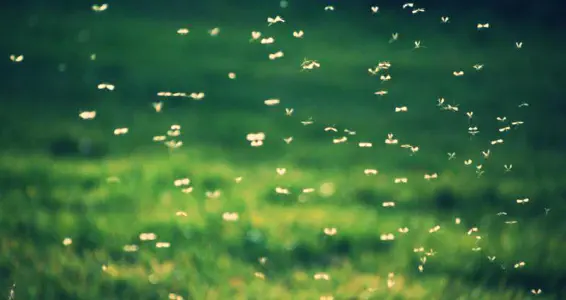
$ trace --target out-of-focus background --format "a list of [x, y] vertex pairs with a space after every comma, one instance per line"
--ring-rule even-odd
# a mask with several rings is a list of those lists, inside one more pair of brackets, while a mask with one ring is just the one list
[[[464, 4], [454, 1], [425, 1], [403, 6], [404, 2], [334, 1], [112, 1], [108, 2], [60, 1], [27, 1], [5, 4], [0, 13], [0, 154], [0, 295], [7, 299], [562, 299], [566, 298], [565, 143], [563, 86], [566, 81], [563, 8], [550, 2], [480, 1]], [[278, 105], [265, 105], [267, 99], [279, 99]]]

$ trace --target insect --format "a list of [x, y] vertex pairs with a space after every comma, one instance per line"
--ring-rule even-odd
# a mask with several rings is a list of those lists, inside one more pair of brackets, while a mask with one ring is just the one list
[[397, 144], [398, 142], [398, 140], [396, 139], [394, 139], [394, 135], [393, 133], [389, 133], [386, 140], [385, 141], [386, 144]]
[[449, 104], [442, 108], [445, 110], [456, 112], [460, 111], [459, 110], [458, 105], [449, 105]]
[[223, 212], [222, 218], [226, 221], [237, 221], [239, 218], [238, 213], [234, 212], [225, 212], [224, 214]]
[[408, 179], [406, 178], [395, 178], [394, 181], [394, 183], [407, 183], [408, 181]]
[[105, 89], [109, 91], [113, 91], [115, 88], [115, 86], [111, 84], [107, 83], [101, 83], [97, 85], [97, 87], [100, 91], [101, 90]]
[[483, 151], [481, 152], [484, 158], [487, 159], [489, 158], [490, 154], [490, 150], [488, 149], [487, 151]]
[[323, 9], [326, 11], [334, 11], [335, 10], [334, 6], [327, 6]]
[[444, 23], [449, 23], [449, 20], [450, 18], [446, 16], [442, 16], [441, 18], [441, 22]]
[[490, 24], [488, 23], [483, 24], [479, 23], [477, 25], [477, 29], [479, 30], [486, 29], [490, 28]]
[[524, 204], [528, 203], [530, 199], [528, 198], [525, 198], [521, 199], [516, 199], [516, 203], [520, 204]]
[[437, 179], [438, 178], [438, 174], [436, 173], [432, 173], [434, 174], [425, 174], [424, 177], [425, 180]]
[[24, 57], [23, 55], [12, 55], [14, 54], [10, 55], [10, 60], [17, 63], [23, 61]]
[[251, 36], [250, 42], [258, 39], [261, 37], [262, 33], [258, 31], [252, 31]]
[[365, 175], [376, 175], [378, 174], [378, 170], [374, 169], [365, 169], [364, 172]]
[[414, 3], [406, 3], [402, 5], [402, 7], [403, 9], [408, 8], [412, 8], [414, 5]]
[[479, 133], [478, 127], [469, 127], [468, 129], [468, 133], [472, 136], [474, 136]]
[[92, 5], [92, 10], [96, 12], [100, 12], [104, 11], [108, 8], [108, 4], [103, 4], [99, 5]]
[[276, 40], [272, 37], [267, 37], [269, 38], [262, 38], [260, 42], [260, 43], [265, 45], [269, 44], [273, 44], [275, 41]]
[[484, 171], [482, 169], [483, 165], [477, 165], [476, 168], [476, 173], [478, 178], [482, 176], [480, 175], [483, 175]]
[[515, 42], [515, 45], [517, 49], [521, 49], [523, 45], [523, 42]]
[[190, 97], [191, 98], [195, 100], [201, 100], [205, 97], [205, 93], [203, 92], [194, 92], [189, 95]]
[[293, 36], [297, 38], [302, 38], [304, 36], [304, 32], [301, 30], [297, 31], [295, 31], [293, 32]]
[[477, 71], [478, 71], [482, 70], [484, 65], [482, 64], [476, 64], [472, 67]]
[[15, 298], [15, 290], [16, 284], [14, 283], [11, 288], [10, 291], [8, 298], [8, 300], [14, 300]]
[[301, 121], [302, 124], [306, 126], [309, 125], [313, 124], [315, 122], [312, 119], [312, 117], [308, 117], [310, 118], [304, 121]]
[[127, 128], [116, 128], [114, 131], [114, 135], [124, 135], [124, 134], [128, 133], [129, 129]]
[[321, 64], [314, 60], [308, 60], [305, 58], [301, 65], [302, 69], [303, 70], [311, 70], [315, 68], [319, 68]]
[[412, 14], [415, 14], [425, 12], [425, 9], [423, 8], [417, 8], [413, 10], [412, 9]]
[[189, 33], [189, 29], [187, 28], [181, 28], [177, 30], [177, 33], [180, 35], [187, 35]]
[[464, 71], [454, 71], [453, 74], [454, 76], [459, 77], [464, 75]]
[[409, 109], [405, 106], [401, 106], [403, 107], [397, 107], [395, 108], [395, 112], [407, 112], [408, 110]]
[[448, 161], [449, 160], [455, 159], [456, 155], [456, 153], [454, 152], [450, 153], [447, 153], [448, 157]]
[[285, 108], [285, 112], [286, 116], [291, 116], [293, 114], [294, 110], [293, 108]]
[[280, 100], [278, 99], [268, 99], [264, 101], [265, 105], [270, 106], [278, 105], [280, 102]]
[[94, 119], [96, 116], [96, 111], [84, 111], [80, 113], [79, 116], [81, 119], [88, 120]]
[[331, 236], [332, 236], [336, 235], [337, 231], [337, 229], [335, 228], [324, 228], [323, 230], [324, 234]]
[[372, 13], [374, 14], [378, 12], [379, 11], [379, 7], [377, 6], [372, 6], [371, 9]]
[[284, 53], [282, 51], [278, 51], [278, 52], [270, 54], [268, 55], [270, 56], [268, 56], [270, 60], [274, 60], [278, 58], [280, 58], [284, 56]]
[[277, 23], [284, 23], [285, 21], [281, 16], [277, 16], [273, 18], [269, 17], [267, 18], [268, 26], [270, 26]]
[[414, 46], [413, 50], [414, 50], [422, 48], [426, 48], [426, 47], [421, 45], [421, 41], [419, 39], [418, 41], [414, 41], [415, 48]]
[[156, 112], [161, 112], [163, 106], [163, 102], [155, 102], [153, 103], [152, 104], [152, 105]]
[[396, 33], [392, 33], [391, 40], [390, 38], [389, 43], [391, 43], [398, 40], [399, 35], [396, 31]]

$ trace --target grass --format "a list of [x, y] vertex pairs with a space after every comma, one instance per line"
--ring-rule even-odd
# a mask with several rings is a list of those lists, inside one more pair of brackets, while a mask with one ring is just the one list
[[[25, 53], [24, 63], [8, 65], [9, 79], [3, 84], [2, 97], [11, 100], [1, 108], [0, 209], [0, 279], [7, 292], [15, 281], [18, 299], [163, 299], [174, 293], [186, 299], [314, 299], [327, 294], [339, 299], [556, 299], [565, 294], [563, 223], [564, 178], [559, 139], [558, 114], [553, 99], [559, 95], [559, 77], [552, 70], [565, 61], [541, 33], [524, 31], [525, 49], [513, 49], [515, 32], [504, 24], [483, 36], [456, 19], [449, 29], [440, 28], [431, 20], [384, 14], [375, 23], [376, 29], [359, 28], [333, 15], [318, 23], [296, 19], [306, 38], [298, 41], [290, 35], [294, 25], [265, 27], [262, 15], [256, 23], [191, 21], [189, 36], [181, 37], [174, 32], [187, 23], [174, 20], [155, 21], [113, 13], [105, 14], [78, 13], [71, 16], [53, 12], [35, 13], [39, 25], [11, 24], [15, 34], [8, 51]], [[159, 91], [207, 92], [204, 101], [165, 98], [163, 113], [152, 112], [151, 104]], [[172, 152], [150, 138], [165, 133], [171, 124], [181, 124], [184, 146]], [[490, 146], [488, 142], [501, 136], [495, 116], [525, 121], [525, 125], [504, 135], [505, 144]], [[383, 60], [391, 61], [392, 82], [382, 83], [365, 70]], [[402, 141], [421, 147], [416, 155], [382, 143], [390, 131]], [[343, 136], [322, 130], [329, 125], [357, 131], [346, 144], [332, 145], [331, 138]], [[275, 46], [249, 45], [249, 34], [253, 29], [277, 37]], [[263, 100], [277, 97], [297, 111], [290, 118], [279, 108], [264, 107]], [[244, 138], [247, 133], [260, 131], [268, 135], [264, 146], [252, 149]], [[156, 232], [159, 241], [170, 242], [171, 248], [155, 248], [155, 242], [140, 241], [139, 233]], [[472, 111], [481, 134], [470, 139], [465, 111]], [[321, 70], [299, 72], [303, 57], [320, 60]], [[460, 113], [441, 111], [435, 106], [438, 96], [460, 107]], [[173, 185], [174, 179], [189, 177], [194, 190], [187, 195]], [[437, 253], [428, 257], [422, 273], [417, 269], [424, 254], [413, 252], [418, 246]], [[76, 117], [80, 109], [98, 112], [96, 120], [82, 121]], [[95, 89], [98, 82], [114, 82], [117, 90], [105, 93]], [[269, 61], [266, 55], [281, 48], [286, 56], [279, 61]], [[222, 221], [223, 212], [239, 212], [238, 222]], [[411, 51], [412, 40], [422, 39], [427, 48]], [[130, 127], [128, 135], [112, 136], [115, 127]], [[314, 281], [314, 273], [329, 273], [331, 281]], [[390, 32], [400, 31], [401, 40], [389, 45]], [[220, 25], [220, 36], [209, 37], [206, 30]], [[77, 33], [88, 30], [89, 40], [77, 43]], [[387, 275], [394, 271], [396, 285], [387, 289]], [[379, 168], [378, 176], [364, 176], [365, 168]], [[357, 148], [360, 141], [373, 141], [373, 149]], [[395, 241], [381, 241], [383, 233], [396, 233]], [[423, 174], [438, 172], [438, 180], [425, 181]], [[395, 106], [409, 106], [407, 114], [393, 113]], [[275, 194], [275, 187], [290, 188], [290, 195]], [[385, 87], [391, 94], [381, 98], [372, 94]], [[465, 232], [478, 226], [480, 241]], [[465, 68], [466, 76], [456, 79], [450, 73]], [[470, 66], [485, 62], [485, 70], [476, 73]], [[486, 161], [479, 152], [489, 147], [493, 153]], [[393, 184], [395, 177], [408, 177], [408, 184]], [[221, 190], [219, 198], [206, 197], [206, 191]], [[325, 227], [338, 228], [335, 236], [324, 235]], [[124, 245], [139, 245], [137, 252], [124, 252]], [[479, 163], [486, 172], [479, 179], [474, 170]], [[530, 203], [519, 206], [514, 199], [530, 197]], [[299, 122], [312, 116], [316, 122], [309, 127]], [[85, 141], [92, 145], [87, 153], [78, 149]], [[275, 168], [286, 167], [288, 173], [278, 177]], [[234, 82], [226, 77], [231, 70], [239, 76]], [[316, 188], [313, 194], [300, 194], [303, 188]], [[287, 146], [281, 139], [293, 135], [294, 141]], [[449, 161], [446, 152], [457, 152], [457, 159]], [[395, 209], [381, 206], [388, 201], [396, 202]], [[525, 100], [532, 105], [526, 109], [516, 107]], [[65, 237], [73, 238], [71, 246], [61, 244]], [[523, 269], [512, 267], [521, 260], [527, 263]], [[513, 171], [506, 173], [503, 164], [513, 164]], [[66, 72], [56, 72], [60, 63], [66, 64]], [[540, 288], [544, 293], [534, 296], [530, 290]], [[97, 53], [97, 61], [88, 61], [90, 53]], [[468, 158], [475, 160], [469, 167], [462, 163]], [[396, 231], [408, 226], [406, 235]], [[437, 224], [441, 230], [428, 233]]]

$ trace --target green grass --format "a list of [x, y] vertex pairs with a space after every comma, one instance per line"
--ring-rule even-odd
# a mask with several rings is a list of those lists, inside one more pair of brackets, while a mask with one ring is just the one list
[[[558, 139], [564, 130], [554, 127], [558, 114], [552, 100], [559, 95], [558, 77], [548, 69], [565, 61], [534, 29], [519, 36], [503, 23], [482, 37], [473, 29], [475, 20], [456, 21], [450, 29], [441, 28], [432, 17], [419, 23], [408, 17], [383, 14], [375, 23], [376, 33], [331, 16], [319, 23], [298, 20], [299, 24], [267, 27], [262, 16], [247, 22], [190, 21], [191, 34], [183, 38], [174, 33], [187, 22], [166, 20], [158, 21], [108, 14], [62, 15], [47, 11], [38, 15], [38, 26], [30, 28], [23, 23], [11, 24], [15, 33], [9, 53], [25, 53], [25, 62], [8, 66], [11, 76], [1, 94], [7, 101], [0, 111], [2, 156], [0, 160], [0, 279], [7, 292], [14, 281], [19, 299], [163, 299], [174, 292], [188, 299], [315, 299], [325, 294], [340, 299], [531, 299], [530, 289], [543, 288], [543, 293], [535, 298], [552, 299], [563, 295], [566, 246], [563, 242], [564, 175]], [[204, 101], [168, 98], [160, 115], [150, 107], [162, 90], [208, 93]], [[151, 138], [165, 133], [171, 124], [181, 124], [183, 147], [172, 152]], [[525, 120], [525, 125], [504, 135], [504, 145], [490, 146], [488, 142], [500, 136], [495, 117], [505, 115], [511, 120]], [[391, 61], [392, 82], [382, 83], [365, 70], [383, 60]], [[323, 131], [329, 125], [357, 131], [347, 144], [334, 145], [331, 138], [343, 135]], [[415, 155], [383, 143], [389, 131], [402, 141], [421, 147]], [[276, 44], [268, 47], [248, 43], [252, 29], [276, 38]], [[138, 238], [141, 232], [153, 232], [172, 246], [163, 250]], [[260, 131], [268, 135], [264, 146], [252, 149], [244, 138], [247, 133]], [[434, 105], [441, 95], [451, 104], [460, 104], [460, 113], [441, 111]], [[481, 133], [470, 140], [465, 112], [472, 111]], [[190, 177], [194, 191], [187, 195], [173, 185], [175, 178]], [[309, 72], [299, 72], [303, 57], [319, 60], [322, 68]], [[416, 246], [434, 250], [420, 273]], [[88, 156], [77, 150], [80, 139], [90, 139], [94, 148]], [[93, 109], [99, 114], [94, 121], [80, 121], [78, 111]], [[112, 82], [117, 88], [112, 93], [95, 90], [98, 82]], [[239, 212], [238, 222], [223, 222], [222, 212]], [[82, 29], [90, 29], [90, 41], [79, 43], [75, 38]], [[262, 100], [281, 97], [282, 107], [265, 107]], [[268, 61], [267, 54], [282, 49], [286, 55], [279, 61]], [[389, 272], [395, 272], [396, 285], [389, 290], [385, 283]], [[130, 127], [127, 136], [112, 136], [115, 127]], [[331, 281], [314, 281], [314, 273], [330, 273]], [[336, 192], [325, 196], [320, 187], [331, 182]], [[304, 29], [305, 40], [292, 39], [292, 30]], [[411, 51], [412, 41], [420, 39], [427, 48]], [[401, 40], [389, 45], [390, 32], [400, 31]], [[396, 233], [396, 240], [388, 242], [379, 239], [383, 233]], [[358, 141], [373, 141], [373, 149], [357, 148]], [[481, 242], [465, 233], [478, 226]], [[289, 187], [291, 195], [275, 194], [275, 187]], [[206, 191], [221, 190], [220, 198], [207, 199]], [[322, 229], [335, 226], [339, 233], [326, 237]], [[367, 167], [381, 171], [376, 177], [362, 174]], [[206, 31], [221, 26], [220, 36], [212, 38]], [[525, 49], [512, 49], [516, 39], [525, 40]], [[438, 180], [425, 181], [424, 173], [439, 173]], [[138, 252], [124, 252], [123, 246], [139, 244]], [[372, 94], [383, 87], [391, 93], [382, 98]], [[395, 114], [395, 106], [409, 106], [407, 114]], [[451, 71], [465, 69], [466, 76], [454, 79]], [[485, 174], [478, 178], [474, 165], [482, 163]], [[393, 184], [395, 177], [408, 177], [408, 184]], [[491, 158], [483, 159], [479, 151], [492, 148]], [[312, 116], [316, 123], [306, 127], [299, 122]], [[285, 116], [283, 106], [296, 108], [293, 116]], [[471, 68], [476, 62], [487, 65], [480, 73]], [[527, 205], [517, 205], [514, 199], [530, 197]], [[289, 173], [278, 177], [275, 168], [286, 167]], [[382, 202], [396, 201], [396, 208], [383, 208]], [[57, 64], [65, 63], [68, 71], [57, 73]], [[74, 239], [69, 247], [61, 244], [65, 236]], [[281, 139], [293, 135], [294, 141], [287, 146]], [[457, 152], [457, 159], [449, 161], [446, 152]], [[512, 268], [519, 260], [527, 263], [523, 269]], [[524, 100], [532, 105], [526, 109], [516, 108]], [[234, 82], [226, 77], [231, 71], [239, 75]], [[404, 226], [411, 230], [403, 236], [396, 231]], [[513, 171], [505, 173], [503, 164], [513, 164]], [[300, 195], [303, 188], [312, 188], [317, 192]], [[462, 163], [467, 158], [475, 160], [470, 167]], [[265, 273], [265, 281], [256, 277], [254, 272]], [[90, 53], [97, 53], [97, 61], [89, 61]], [[436, 225], [442, 226], [439, 232], [428, 233]], [[260, 256], [269, 258], [265, 265], [258, 262]], [[176, 216], [177, 211], [187, 212], [187, 217]], [[11, 18], [0, 18], [6, 27]]]

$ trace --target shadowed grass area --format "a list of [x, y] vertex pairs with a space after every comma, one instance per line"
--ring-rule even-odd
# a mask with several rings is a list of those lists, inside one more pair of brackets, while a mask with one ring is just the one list
[[[561, 271], [566, 267], [564, 236], [565, 183], [559, 108], [560, 82], [564, 74], [555, 68], [565, 64], [557, 43], [531, 29], [520, 33], [503, 23], [486, 32], [476, 32], [473, 18], [455, 19], [451, 27], [441, 26], [435, 15], [419, 19], [385, 13], [364, 28], [332, 15], [313, 21], [294, 21], [291, 12], [285, 25], [267, 27], [263, 16], [245, 22], [198, 20], [153, 20], [116, 14], [64, 14], [48, 11], [30, 13], [28, 22], [13, 23], [7, 15], [0, 22], [14, 31], [9, 52], [26, 54], [23, 64], [5, 64], [8, 75], [0, 93], [7, 100], [0, 111], [2, 156], [0, 160], [0, 279], [7, 292], [14, 281], [20, 299], [163, 299], [174, 293], [188, 299], [316, 299], [329, 294], [339, 299], [534, 299], [532, 289], [543, 289], [538, 299], [559, 299], [565, 295], [566, 279]], [[151, 137], [164, 135], [173, 123], [181, 126], [183, 148], [171, 150]], [[391, 83], [367, 75], [367, 69], [382, 61], [391, 61]], [[159, 99], [158, 91], [206, 92], [203, 101], [180, 98]], [[252, 29], [276, 38], [274, 46], [248, 42]], [[245, 134], [262, 131], [267, 137], [263, 147], [250, 147]], [[417, 153], [384, 142], [390, 132], [401, 142], [419, 146]], [[304, 57], [321, 62], [319, 70], [300, 71]], [[459, 108], [458, 112], [442, 110], [435, 103], [440, 96]], [[191, 193], [173, 185], [176, 179], [190, 177]], [[79, 111], [97, 110], [97, 117], [90, 121], [79, 120]], [[526, 122], [504, 133], [498, 129], [517, 119]], [[263, 100], [279, 97], [283, 107], [265, 107]], [[117, 85], [113, 92], [95, 89], [100, 81]], [[224, 212], [238, 212], [239, 220], [229, 223], [222, 218]], [[270, 61], [266, 55], [282, 49], [286, 55], [280, 60]], [[129, 127], [128, 135], [116, 136], [111, 133], [117, 127]], [[140, 241], [140, 233], [156, 233], [155, 241]], [[152, 111], [151, 102], [164, 101], [163, 112]], [[480, 126], [480, 134], [471, 137], [467, 132], [469, 126]], [[305, 39], [294, 39], [291, 32], [305, 29]], [[326, 272], [331, 280], [313, 280], [314, 274]], [[395, 272], [394, 287], [387, 288], [387, 275]], [[179, 27], [190, 27], [187, 37], [175, 34]], [[388, 43], [391, 32], [401, 32], [399, 41]], [[427, 48], [413, 50], [413, 40], [421, 40]], [[220, 26], [220, 35], [212, 38], [206, 31]], [[364, 176], [364, 169], [379, 169], [377, 176]], [[332, 138], [348, 137], [348, 143], [334, 144]], [[390, 92], [383, 98], [372, 93], [383, 88]], [[373, 142], [373, 148], [358, 148], [358, 142]], [[518, 39], [525, 41], [525, 49], [513, 49]], [[394, 113], [398, 106], [409, 106], [408, 113]], [[384, 242], [382, 234], [393, 233], [396, 239]], [[438, 173], [438, 179], [424, 180], [424, 174]], [[170, 242], [170, 248], [156, 248], [156, 242]], [[394, 184], [394, 178], [407, 178], [407, 184]], [[457, 69], [466, 71], [463, 77], [451, 76]], [[285, 115], [284, 107], [296, 109], [290, 117]], [[473, 70], [473, 64], [486, 64], [482, 71]], [[136, 245], [138, 251], [125, 251], [125, 245]], [[336, 228], [336, 235], [325, 234], [325, 228]], [[238, 74], [233, 82], [227, 78], [228, 71]], [[278, 175], [275, 168], [287, 168], [287, 174]], [[276, 188], [288, 188], [289, 194], [276, 193]], [[489, 144], [500, 137], [506, 141], [500, 145]], [[300, 124], [312, 116], [314, 125]], [[324, 131], [327, 126], [337, 127], [338, 132]], [[73, 239], [70, 245], [61, 244], [66, 237]], [[383, 202], [395, 202], [395, 207], [384, 207]], [[464, 114], [469, 110], [475, 113], [471, 120]], [[494, 119], [506, 115], [505, 124]], [[480, 152], [491, 149], [488, 159]], [[282, 139], [293, 136], [290, 145]], [[343, 129], [357, 131], [349, 136]], [[525, 205], [516, 202], [529, 197]], [[529, 108], [517, 107], [527, 101]]]

